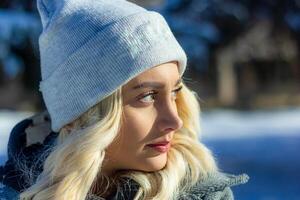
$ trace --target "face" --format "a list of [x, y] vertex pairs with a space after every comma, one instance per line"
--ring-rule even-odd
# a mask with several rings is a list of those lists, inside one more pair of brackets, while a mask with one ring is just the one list
[[169, 62], [154, 67], [144, 72], [131, 80], [122, 87], [123, 107], [123, 119], [121, 129], [119, 134], [115, 141], [107, 148], [105, 162], [102, 171], [106, 174], [112, 174], [115, 170], [126, 169], [131, 169], [150, 172], [159, 170], [166, 166], [168, 149], [167, 146], [161, 148], [148, 146], [148, 144], [153, 144], [165, 141], [169, 141], [170, 147], [174, 132], [182, 127], [182, 121], [178, 116], [176, 104], [176, 96], [181, 87], [181, 81], [176, 62]]

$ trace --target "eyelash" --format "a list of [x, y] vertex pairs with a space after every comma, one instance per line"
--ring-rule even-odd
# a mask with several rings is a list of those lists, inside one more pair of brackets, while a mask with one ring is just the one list
[[[157, 94], [159, 92], [153, 91], [149, 91], [151, 92], [148, 92], [143, 95], [141, 95], [143, 96], [137, 99], [140, 100], [148, 96]], [[180, 86], [180, 87], [172, 91], [173, 92], [175, 92], [177, 94], [182, 88], [182, 86]]]

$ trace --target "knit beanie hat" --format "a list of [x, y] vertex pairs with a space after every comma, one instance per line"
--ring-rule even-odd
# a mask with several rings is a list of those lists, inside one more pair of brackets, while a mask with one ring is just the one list
[[65, 125], [71, 122], [120, 87], [139, 74], [157, 65], [171, 61], [178, 61], [180, 75], [182, 75], [186, 67], [187, 58], [185, 53], [175, 38], [163, 16], [154, 11], [147, 10], [133, 3], [123, 0], [37, 0], [37, 6], [41, 19], [43, 30], [39, 38], [39, 44], [42, 80], [39, 85], [46, 106], [51, 118], [51, 129], [57, 133]]

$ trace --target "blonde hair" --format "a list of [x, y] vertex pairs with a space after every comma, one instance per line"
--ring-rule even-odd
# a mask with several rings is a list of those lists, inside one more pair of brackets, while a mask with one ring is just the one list
[[[88, 194], [95, 186], [100, 174], [106, 148], [117, 136], [122, 123], [122, 91], [120, 87], [119, 89], [96, 105], [91, 108], [79, 118], [73, 122], [74, 130], [69, 133], [66, 127], [62, 128], [59, 134], [58, 143], [47, 158], [44, 164], [44, 169], [37, 179], [36, 183], [20, 194], [20, 199], [25, 200], [70, 200], [85, 200]], [[140, 186], [134, 199], [139, 200], [152, 199], [156, 200], [167, 199], [176, 199], [180, 193], [190, 188], [200, 179], [205, 177], [210, 172], [216, 171], [217, 169], [214, 159], [210, 151], [199, 141], [200, 123], [200, 107], [195, 93], [182, 83], [183, 88], [178, 94], [176, 101], [178, 113], [183, 122], [182, 128], [175, 133], [172, 142], [171, 148], [168, 153], [167, 165], [161, 170], [153, 172], [147, 172], [131, 170], [116, 174], [112, 180], [118, 180], [118, 178], [130, 178], [137, 182]], [[106, 187], [107, 190], [113, 183], [108, 181]]]

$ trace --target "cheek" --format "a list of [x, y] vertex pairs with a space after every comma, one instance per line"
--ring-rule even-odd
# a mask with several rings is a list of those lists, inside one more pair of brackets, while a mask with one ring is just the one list
[[112, 157], [124, 157], [139, 156], [145, 147], [145, 144], [149, 143], [151, 137], [150, 133], [153, 126], [154, 120], [153, 114], [149, 112], [145, 113], [138, 110], [139, 109], [128, 108], [125, 106], [123, 110], [124, 111], [123, 116], [122, 126], [119, 134], [115, 140], [109, 147], [107, 153]]
[[114, 163], [115, 168], [124, 169], [134, 169], [146, 171], [153, 171], [161, 169], [166, 164], [167, 156], [166, 154], [160, 154], [149, 149], [149, 147], [144, 146], [149, 143], [155, 139], [155, 124], [156, 115], [155, 110], [147, 109], [124, 108], [123, 123], [120, 131], [121, 131], [116, 141], [112, 143], [112, 145], [109, 149], [109, 153], [108, 155]]
[[153, 112], [145, 109], [140, 110], [132, 108], [124, 108], [124, 118], [122, 127], [122, 131], [123, 137], [130, 139], [131, 140], [126, 140], [130, 143], [134, 143], [142, 145], [144, 143], [148, 141], [145, 141], [151, 130], [153, 128], [155, 117]]

